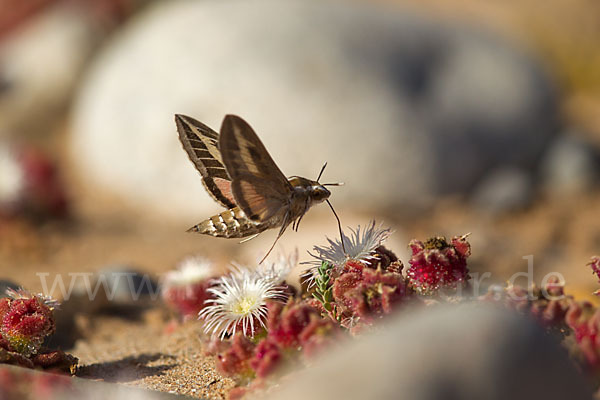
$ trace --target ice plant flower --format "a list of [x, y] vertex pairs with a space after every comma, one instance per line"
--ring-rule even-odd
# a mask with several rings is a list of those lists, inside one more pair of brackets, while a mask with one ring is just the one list
[[280, 254], [276, 262], [261, 264], [258, 268], [256, 272], [268, 280], [271, 280], [278, 284], [284, 281], [297, 264], [298, 262], [298, 252], [297, 249], [289, 255]]
[[467, 235], [455, 237], [448, 243], [444, 237], [435, 237], [428, 240], [424, 243], [413, 239], [409, 244], [413, 255], [409, 263], [411, 267], [407, 270], [407, 276], [412, 286], [420, 295], [433, 295], [441, 288], [456, 288], [460, 285], [465, 284], [470, 278], [467, 267], [466, 259], [470, 254], [470, 244], [466, 241]]
[[199, 316], [205, 323], [205, 332], [224, 339], [228, 335], [234, 335], [239, 328], [245, 335], [253, 336], [256, 330], [260, 326], [264, 327], [267, 314], [267, 300], [285, 300], [286, 296], [276, 281], [264, 277], [261, 273], [239, 267], [236, 271], [220, 278], [215, 286], [208, 289], [214, 298], [207, 300], [205, 308], [200, 311]]
[[185, 317], [197, 314], [205, 305], [205, 301], [211, 296], [208, 290], [211, 285], [213, 279], [218, 275], [212, 263], [208, 260], [201, 257], [188, 257], [181, 262], [176, 270], [168, 272], [165, 277], [162, 288], [162, 295], [163, 299], [166, 303]]
[[16, 352], [26, 357], [30, 357], [36, 354], [40, 348], [46, 336], [52, 334], [56, 328], [53, 316], [53, 310], [58, 306], [57, 302], [41, 295], [33, 295], [21, 289], [17, 291], [10, 289], [6, 291], [10, 297], [0, 299], [0, 332], [1, 338], [0, 345], [8, 347], [6, 350]]
[[316, 259], [307, 263], [314, 265], [303, 274], [304, 279], [312, 286], [319, 267], [324, 261], [333, 265], [335, 269], [339, 270], [348, 260], [365, 261], [370, 261], [375, 259], [375, 251], [392, 233], [391, 228], [376, 227], [375, 221], [371, 221], [362, 231], [360, 224], [356, 230], [350, 228], [351, 232], [350, 236], [343, 235], [343, 247], [341, 240], [326, 238], [329, 244], [328, 246], [313, 246], [313, 253], [309, 252], [309, 254]]

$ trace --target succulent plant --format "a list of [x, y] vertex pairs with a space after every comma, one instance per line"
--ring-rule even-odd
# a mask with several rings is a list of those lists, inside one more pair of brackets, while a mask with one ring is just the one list
[[424, 243], [418, 240], [413, 240], [408, 244], [412, 252], [412, 256], [409, 262], [410, 266], [407, 275], [411, 285], [420, 295], [433, 295], [443, 288], [453, 289], [465, 284], [470, 278], [466, 260], [471, 254], [470, 244], [466, 240], [467, 234], [459, 237], [455, 237], [449, 242], [443, 237], [435, 237], [428, 240]]
[[4, 216], [23, 215], [36, 218], [59, 218], [67, 216], [69, 212], [69, 202], [63, 185], [59, 176], [57, 166], [48, 156], [38, 149], [30, 146], [22, 146], [18, 148], [0, 142], [0, 217]]
[[210, 299], [211, 295], [208, 290], [212, 285], [213, 278], [218, 275], [213, 264], [207, 260], [200, 257], [188, 257], [179, 264], [177, 269], [166, 274], [162, 288], [162, 297], [166, 304], [168, 305], [186, 319], [193, 316], [197, 316], [198, 312], [204, 308], [206, 300]]
[[7, 350], [18, 353], [26, 357], [30, 357], [36, 354], [40, 348], [45, 338], [53, 333], [56, 328], [53, 314], [53, 310], [56, 304], [39, 295], [32, 295], [22, 290], [18, 291], [9, 290], [10, 297], [0, 299], [0, 333]]
[[335, 280], [333, 284], [333, 299], [342, 321], [350, 321], [346, 326], [352, 328], [356, 325], [372, 324], [376, 318], [380, 318], [384, 315], [391, 313], [395, 305], [408, 297], [407, 289], [404, 278], [399, 272], [391, 272], [401, 270], [394, 262], [387, 265], [392, 267], [389, 271], [378, 266], [374, 268], [359, 262], [350, 260], [345, 265], [342, 273]]
[[565, 318], [567, 324], [573, 331], [577, 347], [571, 349], [572, 353], [577, 358], [585, 360], [584, 365], [587, 369], [595, 373], [600, 373], [600, 336], [598, 335], [600, 330], [600, 311], [594, 307], [588, 302], [574, 302], [569, 309]]

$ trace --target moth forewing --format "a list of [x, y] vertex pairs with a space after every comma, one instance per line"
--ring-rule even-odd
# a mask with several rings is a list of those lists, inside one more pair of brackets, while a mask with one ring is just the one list
[[202, 177], [202, 183], [213, 199], [226, 208], [230, 209], [236, 206], [231, 190], [231, 180], [222, 161], [220, 152], [218, 148], [218, 141], [219, 135], [209, 127], [194, 119], [183, 115], [176, 114], [175, 119], [180, 141], [189, 158], [200, 173]]
[[222, 124], [219, 140], [219, 146], [225, 166], [232, 180], [239, 178], [246, 174], [250, 175], [263, 179], [270, 184], [275, 186], [277, 191], [288, 194], [292, 188], [287, 179], [277, 166], [260, 140], [254, 131], [244, 120], [237, 116], [233, 115], [227, 115]]

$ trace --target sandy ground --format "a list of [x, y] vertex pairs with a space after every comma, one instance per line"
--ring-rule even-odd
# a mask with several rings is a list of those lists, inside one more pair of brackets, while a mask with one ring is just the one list
[[213, 359], [203, 354], [201, 339], [201, 327], [194, 321], [175, 327], [170, 334], [166, 332], [164, 314], [158, 310], [151, 310], [144, 314], [139, 321], [129, 321], [116, 317], [96, 317], [93, 326], [93, 334], [88, 338], [78, 341], [72, 352], [79, 357], [81, 366], [76, 375], [80, 377], [143, 387], [149, 389], [207, 399], [223, 399], [228, 389], [235, 385], [231, 379], [222, 377], [216, 372]]

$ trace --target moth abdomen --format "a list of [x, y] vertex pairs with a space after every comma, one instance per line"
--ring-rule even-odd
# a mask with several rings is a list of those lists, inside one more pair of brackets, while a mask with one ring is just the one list
[[210, 235], [215, 237], [234, 238], [241, 238], [253, 235], [261, 232], [268, 228], [268, 227], [261, 224], [257, 224], [249, 219], [240, 208], [236, 207], [235, 208], [224, 211], [211, 217], [192, 227], [187, 231]]

